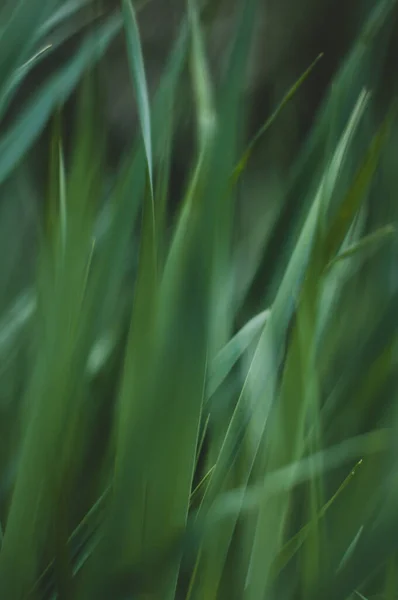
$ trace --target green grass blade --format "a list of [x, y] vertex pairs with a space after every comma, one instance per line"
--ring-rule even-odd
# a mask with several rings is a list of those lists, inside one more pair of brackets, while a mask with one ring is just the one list
[[[39, 307], [38, 336], [39, 350], [26, 392], [25, 407], [25, 433], [19, 467], [6, 527], [0, 561], [0, 595], [17, 599], [25, 597], [38, 573], [39, 561], [49, 536], [55, 550], [59, 581], [69, 589], [71, 574], [68, 560], [64, 552], [67, 536], [68, 507], [64, 503], [71, 490], [72, 477], [76, 469], [76, 451], [84, 447], [81, 428], [84, 422], [84, 410], [81, 403], [86, 357], [90, 346], [89, 307], [91, 298], [87, 285], [87, 272], [91, 260], [92, 246], [93, 203], [98, 193], [99, 163], [93, 159], [99, 147], [98, 140], [93, 131], [92, 101], [83, 96], [84, 114], [75, 159], [68, 182], [68, 224], [66, 239], [61, 243], [62, 227], [59, 221], [53, 226], [58, 228], [43, 250], [39, 282]], [[54, 538], [49, 534], [54, 527]]]
[[79, 82], [85, 71], [101, 57], [120, 28], [120, 21], [117, 17], [110, 20], [102, 27], [98, 29], [97, 34], [89, 37], [82, 45], [80, 49], [66, 67], [58, 73], [41, 89], [36, 94], [17, 121], [0, 140], [0, 183], [5, 180], [37, 138], [50, 117], [55, 107], [63, 103]]
[[257, 132], [250, 142], [243, 155], [240, 159], [234, 170], [233, 177], [235, 181], [239, 178], [240, 174], [244, 171], [252, 153], [259, 140], [266, 134], [269, 129], [277, 119], [285, 107], [292, 99], [299, 89], [305, 82], [324, 54], [320, 54], [292, 86], [285, 95], [270, 116]]
[[397, 232], [395, 227], [392, 225], [388, 225], [370, 234], [363, 237], [356, 243], [351, 245], [346, 249], [341, 252], [330, 262], [326, 268], [326, 270], [332, 269], [337, 263], [357, 255], [358, 253], [362, 255], [364, 254], [368, 255], [370, 251], [372, 253], [382, 244], [388, 242], [391, 238], [391, 236], [395, 236]]
[[208, 389], [207, 393], [209, 398], [213, 395], [228, 375], [235, 364], [250, 345], [261, 332], [265, 325], [270, 315], [270, 311], [266, 310], [261, 313], [249, 321], [224, 347], [215, 357], [209, 369], [208, 384]]
[[127, 39], [127, 47], [130, 66], [133, 78], [141, 130], [144, 142], [150, 189], [153, 198], [153, 180], [152, 147], [152, 139], [150, 110], [143, 58], [141, 48], [139, 32], [134, 9], [131, 0], [123, 0], [122, 7]]
[[0, 40], [0, 79], [2, 83], [0, 90], [0, 117], [1, 117], [9, 99], [10, 92], [13, 86], [10, 82], [18, 68], [29, 58], [29, 54], [32, 50], [37, 32], [43, 21], [50, 14], [51, 8], [56, 6], [56, 0], [44, 0], [44, 2], [24, 0], [18, 0], [11, 10], [10, 7], [2, 8], [0, 13], [2, 24], [2, 28]]

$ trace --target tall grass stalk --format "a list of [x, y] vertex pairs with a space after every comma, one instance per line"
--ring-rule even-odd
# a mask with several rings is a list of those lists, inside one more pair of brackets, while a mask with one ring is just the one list
[[[249, 188], [251, 159], [281, 111], [322, 64], [317, 58], [284, 98], [252, 141], [247, 141], [244, 87], [258, 8], [256, 0], [242, 2], [220, 82], [212, 79], [202, 18], [212, 19], [194, 0], [189, 1], [155, 96], [149, 94], [138, 10], [132, 0], [123, 0], [120, 11], [93, 21], [76, 52], [30, 98], [0, 138], [1, 229], [0, 326], [0, 598], [7, 600], [50, 599], [226, 600], [395, 598], [398, 592], [396, 572], [398, 520], [396, 514], [398, 495], [395, 459], [397, 432], [397, 387], [396, 170], [390, 157], [396, 152], [396, 99], [391, 92], [380, 115], [379, 71], [384, 59], [379, 40], [387, 42], [396, 1], [380, 1], [335, 79], [311, 135], [292, 172], [275, 229], [261, 241], [261, 257], [248, 244], [239, 245], [238, 208]], [[86, 3], [21, 0], [13, 10], [5, 9], [0, 48], [0, 119], [37, 60], [48, 35], [68, 23]], [[113, 173], [108, 173], [106, 158], [107, 132], [99, 114], [98, 64], [117, 34], [124, 36], [138, 116], [137, 137]], [[172, 166], [182, 77], [189, 72], [196, 129], [195, 150], [174, 220], [170, 220]], [[52, 131], [46, 196], [32, 209], [38, 193], [29, 169], [29, 154], [49, 123]], [[71, 155], [62, 134], [63, 104], [72, 93], [78, 98]], [[23, 231], [18, 210], [29, 205], [34, 216]], [[266, 181], [260, 172], [256, 180], [265, 202]], [[240, 279], [242, 263], [250, 274]]]

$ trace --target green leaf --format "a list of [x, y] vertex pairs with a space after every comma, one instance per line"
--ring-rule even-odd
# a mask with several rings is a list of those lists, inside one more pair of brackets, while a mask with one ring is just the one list
[[207, 394], [210, 399], [231, 371], [233, 367], [250, 345], [262, 331], [270, 315], [270, 311], [266, 310], [261, 313], [249, 321], [222, 349], [215, 357], [209, 369]]
[[144, 143], [148, 172], [150, 188], [152, 197], [153, 197], [153, 175], [152, 152], [152, 139], [150, 110], [143, 58], [137, 21], [131, 0], [123, 0], [122, 4], [124, 21], [127, 39], [127, 48], [130, 67], [132, 73], [137, 101], [137, 107], [140, 121], [140, 125]]
[[392, 236], [396, 235], [397, 231], [393, 225], [388, 225], [382, 228], [381, 228], [370, 234], [365, 236], [356, 243], [351, 245], [346, 249], [340, 252], [327, 266], [325, 271], [332, 269], [334, 265], [341, 261], [359, 254], [369, 254], [369, 251], [373, 253], [380, 245], [390, 240]]
[[0, 138], [0, 183], [4, 181], [9, 174], [18, 164], [27, 151], [38, 137], [56, 107], [62, 104], [75, 88], [83, 75], [89, 67], [99, 60], [120, 28], [120, 19], [116, 17], [111, 19], [83, 42], [80, 49], [64, 68], [54, 75], [50, 81], [34, 95], [22, 114], [18, 118], [16, 123], [11, 126], [9, 131]]
[[304, 83], [323, 56], [321, 52], [312, 63], [300, 77], [292, 86], [285, 95], [270, 116], [257, 132], [250, 142], [243, 155], [240, 159], [234, 170], [233, 177], [234, 181], [236, 181], [245, 169], [252, 153], [259, 140], [266, 134], [269, 129], [277, 119], [285, 107], [292, 99], [299, 89]]
[[41, 1], [33, 0], [17, 0], [14, 6], [2, 7], [0, 14], [2, 25], [2, 29], [0, 39], [0, 79], [1, 83], [0, 92], [0, 119], [3, 115], [13, 88], [12, 79], [15, 73], [29, 57], [35, 43], [38, 28], [42, 25], [43, 20], [49, 15], [52, 8], [56, 6], [57, 0], [45, 0]]
[[[50, 239], [44, 240], [39, 265], [38, 290], [38, 318], [36, 324], [36, 342], [38, 350], [26, 389], [23, 413], [23, 444], [0, 556], [0, 595], [21, 599], [25, 597], [38, 575], [39, 563], [49, 539], [55, 553], [59, 582], [68, 590], [72, 575], [68, 558], [64, 551], [67, 540], [68, 503], [79, 460], [79, 454], [84, 451], [85, 441], [83, 429], [89, 404], [82, 402], [82, 394], [86, 386], [85, 367], [91, 343], [91, 328], [90, 313], [92, 297], [88, 274], [92, 257], [92, 233], [94, 208], [100, 185], [101, 159], [93, 108], [88, 82], [82, 92], [80, 126], [74, 159], [67, 182], [66, 209], [68, 213], [67, 229], [63, 229], [61, 218], [53, 225], [56, 229]], [[59, 198], [65, 193], [61, 188]]]

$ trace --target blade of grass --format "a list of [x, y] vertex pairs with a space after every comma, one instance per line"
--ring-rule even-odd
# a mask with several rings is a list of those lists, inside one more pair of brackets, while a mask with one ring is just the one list
[[49, 15], [51, 10], [56, 4], [56, 0], [43, 0], [42, 2], [26, 0], [18, 0], [10, 12], [10, 6], [1, 9], [1, 21], [3, 25], [0, 38], [0, 80], [2, 83], [0, 90], [0, 120], [7, 105], [13, 86], [11, 82], [16, 71], [28, 58], [34, 44], [37, 31], [45, 18]]
[[133, 78], [142, 135], [144, 143], [150, 188], [153, 204], [153, 175], [152, 152], [152, 137], [150, 111], [146, 79], [139, 32], [134, 9], [131, 0], [123, 0], [122, 5], [124, 22], [126, 31], [128, 57]]
[[[315, 234], [320, 204], [324, 199], [322, 192], [325, 188], [322, 183], [315, 199], [283, 280], [266, 326], [261, 336], [241, 394], [223, 443], [201, 510], [206, 513], [226, 478], [239, 453], [243, 448], [243, 441], [245, 437], [249, 445], [248, 463], [243, 481], [248, 481], [264, 432], [275, 393], [278, 368], [283, 350], [286, 331], [294, 309], [294, 298], [300, 289], [301, 281], [310, 257], [311, 239]], [[361, 96], [353, 113], [352, 118], [331, 162], [329, 177], [329, 185], [331, 185], [331, 175], [338, 177], [340, 163], [360, 117], [364, 109], [366, 97]], [[218, 547], [218, 560], [225, 560], [236, 521], [232, 519], [222, 545]], [[258, 552], [258, 557], [262, 556], [258, 573], [262, 587], [266, 579], [263, 574], [267, 571], [264, 564], [264, 557], [268, 555], [270, 567], [274, 554], [268, 547], [266, 552]], [[248, 427], [248, 419], [246, 411], [250, 414], [250, 427]], [[267, 402], [261, 402], [261, 398], [267, 398]]]
[[[68, 224], [66, 246], [59, 246], [61, 230], [49, 240], [50, 250], [48, 246], [43, 249], [39, 287], [38, 353], [26, 394], [24, 415], [25, 433], [19, 467], [0, 556], [0, 588], [2, 597], [25, 598], [38, 573], [39, 559], [50, 534], [50, 544], [55, 543], [58, 563], [65, 574], [69, 571], [68, 560], [63, 556], [64, 538], [63, 525], [66, 525], [67, 515], [62, 505], [70, 492], [71, 479], [83, 440], [80, 436], [84, 412], [81, 395], [85, 379], [85, 365], [90, 344], [89, 312], [90, 296], [87, 286], [87, 271], [91, 258], [91, 235], [93, 220], [93, 202], [97, 196], [100, 168], [95, 153], [99, 147], [97, 137], [93, 134], [92, 105], [81, 120], [80, 138], [68, 185]], [[91, 103], [82, 95], [84, 109]], [[69, 574], [61, 579], [67, 585]], [[52, 527], [56, 538], [51, 539]]]
[[390, 240], [392, 236], [396, 235], [397, 231], [394, 225], [388, 225], [379, 229], [372, 233], [365, 236], [356, 243], [339, 253], [326, 267], [325, 272], [331, 269], [339, 262], [355, 256], [359, 253], [360, 255], [369, 253], [369, 251], [373, 253], [380, 245]]
[[233, 174], [233, 180], [236, 182], [246, 167], [251, 155], [260, 139], [266, 134], [269, 129], [277, 119], [287, 104], [289, 103], [300, 88], [305, 82], [311, 73], [323, 56], [321, 52], [312, 63], [300, 77], [292, 86], [285, 95], [270, 116], [258, 131], [249, 143], [243, 155], [235, 167]]
[[36, 93], [17, 121], [0, 140], [0, 183], [5, 180], [37, 138], [50, 117], [55, 107], [64, 102], [79, 82], [82, 76], [91, 65], [99, 60], [120, 28], [120, 18], [113, 18], [97, 30], [97, 33], [85, 40], [80, 49], [69, 63], [58, 73], [41, 89]]

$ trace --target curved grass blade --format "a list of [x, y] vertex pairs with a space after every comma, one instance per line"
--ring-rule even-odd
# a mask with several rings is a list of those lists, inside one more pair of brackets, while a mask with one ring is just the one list
[[0, 183], [5, 180], [37, 138], [50, 117], [55, 108], [63, 103], [75, 88], [88, 68], [101, 58], [121, 26], [120, 19], [116, 17], [111, 19], [86, 40], [83, 43], [80, 49], [66, 67], [54, 76], [42, 89], [37, 92], [16, 122], [0, 140]]
[[325, 273], [334, 267], [338, 263], [343, 260], [345, 260], [357, 255], [367, 254], [375, 252], [379, 246], [391, 240], [391, 237], [397, 235], [397, 230], [395, 226], [391, 225], [386, 226], [381, 228], [372, 233], [365, 236], [338, 254], [335, 258], [330, 261], [325, 270]]
[[209, 371], [207, 389], [207, 397], [210, 398], [216, 391], [231, 371], [235, 364], [256, 338], [261, 332], [265, 325], [270, 315], [270, 310], [266, 310], [261, 313], [249, 321], [222, 349], [215, 357], [210, 367]]
[[240, 159], [233, 172], [233, 181], [236, 182], [241, 174], [244, 170], [256, 145], [276, 120], [285, 107], [292, 99], [299, 89], [307, 79], [323, 56], [321, 52], [313, 62], [287, 92], [270, 116], [257, 132], [250, 142], [242, 157]]
[[386, 453], [390, 447], [392, 430], [388, 428], [378, 430], [349, 439], [341, 443], [273, 471], [268, 472], [261, 483], [233, 490], [220, 495], [209, 511], [208, 533], [211, 534], [212, 527], [217, 521], [225, 519], [230, 515], [238, 516], [241, 512], [246, 513], [257, 510], [266, 497], [278, 496], [281, 492], [287, 492], [306, 481], [310, 480], [314, 475], [314, 466], [318, 474], [335, 469], [341, 465], [355, 461], [361, 461], [367, 456]]
[[[275, 559], [272, 569], [274, 578], [282, 570], [299, 550], [307, 538], [311, 528], [315, 526], [312, 521], [306, 525], [292, 538], [287, 542]], [[317, 516], [317, 520], [321, 520], [334, 502], [350, 483], [364, 459], [361, 458], [347, 476], [334, 494], [325, 504], [319, 512]]]
[[18, 0], [12, 8], [8, 7], [4, 8], [0, 11], [0, 20], [2, 24], [0, 39], [0, 80], [2, 83], [0, 89], [0, 120], [2, 116], [13, 88], [12, 80], [16, 71], [25, 61], [29, 59], [29, 54], [33, 49], [36, 38], [37, 32], [43, 21], [50, 13], [52, 8], [56, 6], [58, 0]]
[[[295, 301], [300, 291], [304, 275], [308, 268], [315, 237], [319, 224], [319, 213], [323, 203], [327, 203], [333, 191], [333, 185], [338, 178], [341, 166], [354, 133], [366, 105], [367, 94], [362, 94], [359, 98], [348, 124], [321, 183], [281, 284], [266, 327], [261, 335], [239, 399], [232, 417], [204, 498], [200, 511], [205, 515], [217, 496], [219, 490], [223, 489], [232, 465], [243, 452], [247, 452], [245, 472], [242, 476], [242, 485], [248, 481], [264, 437], [269, 414], [275, 400], [279, 368], [283, 355], [288, 327], [295, 310]], [[267, 544], [267, 551], [260, 551], [258, 547], [253, 548], [262, 564], [256, 565], [257, 580], [261, 580], [261, 586], [266, 585], [265, 573], [269, 572], [275, 554], [271, 549], [269, 537], [261, 536], [261, 540]], [[218, 559], [225, 561], [236, 523], [236, 518], [231, 518], [224, 532], [223, 546], [218, 545]], [[277, 520], [273, 520], [274, 526], [278, 526]], [[256, 589], [252, 592], [260, 594], [260, 590]], [[267, 556], [267, 569], [264, 562]]]
[[[395, 106], [386, 118], [372, 140], [364, 161], [358, 170], [354, 182], [337, 208], [334, 215], [328, 215], [328, 220], [331, 221], [326, 233], [324, 242], [325, 254], [323, 259], [326, 264], [332, 260], [333, 256], [339, 249], [343, 243], [354, 217], [357, 213], [364, 200], [364, 197], [368, 190], [379, 162], [380, 156], [390, 132], [392, 123], [396, 112]], [[326, 218], [326, 210], [323, 217]]]

